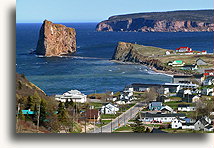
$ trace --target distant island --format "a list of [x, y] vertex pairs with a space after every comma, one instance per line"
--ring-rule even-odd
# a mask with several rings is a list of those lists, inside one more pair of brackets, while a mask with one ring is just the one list
[[69, 54], [76, 52], [76, 32], [74, 28], [67, 27], [63, 25], [59, 24], [54, 24], [50, 21], [46, 20], [45, 19], [41, 27], [38, 41], [36, 49], [36, 53], [37, 55], [52, 56], [59, 56]]
[[97, 23], [96, 30], [99, 31], [121, 31], [142, 32], [212, 32], [214, 31], [213, 14], [214, 13], [213, 9], [209, 9], [211, 10], [187, 10], [177, 11], [161, 12], [139, 13], [112, 16], [108, 18], [108, 20], [103, 21], [98, 24]]

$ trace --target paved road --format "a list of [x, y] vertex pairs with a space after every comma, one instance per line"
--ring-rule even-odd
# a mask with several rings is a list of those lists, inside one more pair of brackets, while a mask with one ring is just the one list
[[106, 125], [101, 128], [96, 128], [89, 133], [110, 133], [114, 130], [127, 124], [130, 119], [134, 118], [139, 111], [140, 111], [141, 107], [145, 106], [147, 104], [143, 103], [137, 103], [137, 104], [129, 109], [125, 112], [115, 119], [113, 119], [110, 123]]

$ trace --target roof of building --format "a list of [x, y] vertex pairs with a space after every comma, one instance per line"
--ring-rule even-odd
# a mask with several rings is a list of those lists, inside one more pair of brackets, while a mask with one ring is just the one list
[[172, 62], [174, 63], [172, 64], [182, 64], [184, 62], [181, 60], [177, 60]]
[[151, 106], [162, 106], [162, 102], [151, 102]]
[[22, 114], [34, 114], [34, 111], [28, 110], [21, 110], [22, 112]]
[[209, 123], [204, 119], [206, 118], [202, 118], [198, 120], [204, 125], [208, 125]]
[[190, 107], [190, 105], [188, 104], [179, 104], [178, 107]]
[[171, 112], [173, 112], [173, 109], [169, 106], [165, 105], [167, 106], [163, 106], [161, 109], [161, 112], [163, 110], [167, 110]]
[[185, 117], [186, 115], [182, 113], [178, 113], [166, 114], [157, 114], [145, 113], [141, 113], [141, 116], [144, 117]]

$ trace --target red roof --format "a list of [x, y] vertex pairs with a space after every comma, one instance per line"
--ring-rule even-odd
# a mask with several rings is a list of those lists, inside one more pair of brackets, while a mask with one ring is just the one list
[[202, 52], [206, 52], [204, 49]]
[[214, 72], [214, 69], [207, 69], [209, 70], [205, 70], [205, 74], [206, 73]]

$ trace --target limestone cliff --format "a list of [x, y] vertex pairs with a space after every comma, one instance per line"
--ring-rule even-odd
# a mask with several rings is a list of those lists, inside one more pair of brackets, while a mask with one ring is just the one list
[[36, 53], [37, 55], [54, 56], [58, 56], [66, 54], [71, 54], [75, 52], [76, 50], [76, 33], [75, 29], [67, 27], [63, 25], [59, 24], [54, 24], [50, 21], [45, 20], [43, 23], [41, 28], [40, 31], [39, 37], [36, 49]]
[[193, 32], [210, 31], [214, 31], [213, 14], [213, 10], [194, 10], [190, 11], [180, 11], [162, 12], [144, 13], [140, 13], [124, 15], [113, 16], [108, 19], [97, 24], [96, 29], [98, 31], [124, 31], [145, 32]]

